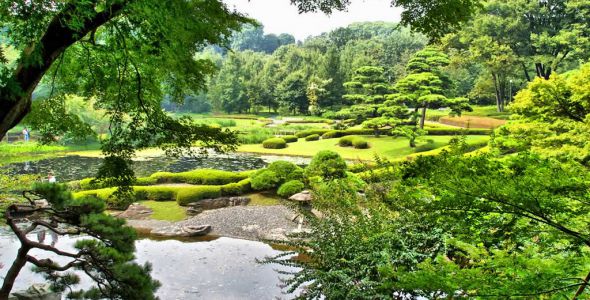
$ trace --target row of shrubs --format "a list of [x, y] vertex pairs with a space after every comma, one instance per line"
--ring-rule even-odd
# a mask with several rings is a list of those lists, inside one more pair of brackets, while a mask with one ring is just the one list
[[[166, 201], [175, 201], [182, 206], [205, 199], [222, 197], [223, 196], [238, 196], [250, 192], [251, 188], [250, 177], [236, 182], [234, 182], [223, 185], [209, 185], [189, 187], [153, 186], [133, 186], [136, 201], [143, 200]], [[114, 200], [110, 196], [115, 192], [115, 188], [103, 188], [78, 192], [73, 195], [76, 197], [93, 196], [103, 200], [108, 203]]]
[[[270, 138], [262, 142], [263, 147], [269, 149], [281, 149], [286, 148], [288, 143], [290, 143], [297, 142], [299, 138], [297, 136], [291, 135], [285, 135], [287, 136], [276, 137]], [[314, 141], [319, 140], [320, 136], [316, 134], [312, 135], [310, 135], [305, 137], [306, 142], [307, 141]]]
[[[313, 135], [320, 135], [322, 139], [329, 139], [352, 135], [372, 135], [376, 134], [383, 135], [391, 135], [391, 130], [379, 130], [375, 131], [374, 129], [356, 128], [358, 129], [335, 130], [325, 129], [312, 129], [300, 131], [296, 135], [297, 137], [302, 138]], [[456, 135], [460, 134], [477, 135], [488, 135], [492, 132], [490, 129], [470, 128], [456, 128], [427, 128], [428, 135]]]
[[[136, 179], [134, 186], [148, 186], [163, 183], [183, 183], [199, 185], [223, 185], [240, 181], [249, 177], [252, 173], [252, 171], [237, 172], [232, 172], [213, 169], [199, 169], [190, 171], [177, 173], [167, 172], [157, 172], [148, 177], [140, 177]], [[79, 181], [70, 183], [70, 187], [76, 190], [88, 190], [106, 188], [113, 186], [103, 181], [98, 181], [93, 178], [86, 178]]]
[[341, 138], [340, 137], [339, 144], [340, 146], [345, 147], [349, 147], [351, 146], [357, 149], [368, 149], [369, 145], [366, 139], [362, 137], [358, 136], [345, 136]]

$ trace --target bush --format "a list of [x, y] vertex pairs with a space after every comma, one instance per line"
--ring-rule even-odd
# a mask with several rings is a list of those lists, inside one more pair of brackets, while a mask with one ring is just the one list
[[278, 195], [282, 197], [287, 198], [293, 195], [302, 191], [305, 187], [303, 183], [301, 181], [297, 180], [292, 180], [284, 183], [280, 186], [277, 192]]
[[347, 168], [346, 163], [338, 153], [328, 150], [324, 150], [317, 153], [313, 158], [309, 165], [305, 170], [305, 176], [308, 178], [316, 176], [326, 179], [344, 178], [346, 176], [346, 172]]
[[177, 173], [165, 172], [161, 172], [155, 173], [150, 176], [154, 181], [154, 179], [159, 183], [185, 183], [201, 185], [222, 185], [242, 180], [248, 177], [248, 174], [241, 172], [233, 172], [211, 169], [199, 169], [191, 171]]
[[353, 144], [353, 139], [356, 137], [352, 136], [345, 136], [341, 138], [340, 137], [339, 144], [340, 146], [345, 147], [352, 146]]
[[308, 136], [316, 134], [318, 135], [322, 135], [329, 131], [332, 131], [329, 129], [307, 129], [309, 130], [304, 130], [297, 133], [296, 134], [297, 137], [300, 138], [304, 138]]
[[312, 134], [314, 135], [310, 135], [305, 138], [306, 141], [316, 141], [320, 139], [320, 136], [317, 134]]
[[353, 137], [352, 143], [353, 147], [357, 149], [368, 149], [369, 147], [369, 145], [366, 139], [361, 137], [355, 137], [354, 139]]
[[282, 149], [287, 147], [287, 144], [285, 140], [281, 138], [272, 138], [265, 140], [263, 143], [263, 147], [269, 149]]
[[298, 137], [294, 135], [288, 135], [286, 136], [282, 136], [281, 138], [285, 140], [288, 143], [296, 142], [298, 141]]
[[235, 196], [242, 195], [251, 191], [251, 178], [247, 178], [235, 183], [231, 183], [221, 186], [221, 195], [224, 196]]
[[275, 172], [265, 169], [258, 172], [251, 177], [251, 185], [254, 190], [267, 190], [275, 188], [280, 182], [280, 180]]
[[200, 186], [196, 187], [186, 187], [178, 191], [176, 197], [176, 201], [180, 206], [185, 206], [191, 203], [199, 201], [205, 199], [217, 198], [221, 196], [221, 187], [217, 186]]

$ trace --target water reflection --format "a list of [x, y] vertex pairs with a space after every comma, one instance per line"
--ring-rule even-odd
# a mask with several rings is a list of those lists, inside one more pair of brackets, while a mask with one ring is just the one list
[[[184, 240], [153, 240], [144, 238], [136, 242], [136, 256], [139, 263], [150, 261], [153, 266], [152, 276], [161, 282], [162, 286], [157, 293], [161, 299], [287, 299], [293, 296], [281, 293], [279, 274], [275, 271], [277, 266], [257, 264], [256, 260], [266, 256], [279, 254], [279, 251], [264, 243], [220, 237], [206, 241]], [[0, 236], [0, 262], [3, 266], [0, 270], [0, 277], [4, 276], [16, 254], [19, 243], [11, 233], [4, 230]], [[31, 272], [29, 265], [19, 274], [14, 290], [26, 288], [33, 283], [45, 282], [40, 275]], [[66, 250], [70, 249], [74, 239], [67, 237], [61, 237], [57, 242], [57, 246]], [[83, 278], [82, 285], [89, 285], [88, 278]], [[37, 250], [34, 255], [44, 255], [47, 254]], [[63, 263], [63, 259], [58, 262]]]
[[[268, 164], [261, 158], [253, 155], [237, 154], [230, 155], [210, 155], [207, 157], [192, 158], [188, 157], [174, 158], [166, 157], [149, 157], [134, 161], [133, 168], [137, 176], [147, 176], [158, 171], [181, 172], [201, 168], [210, 168], [231, 171], [241, 171], [261, 168]], [[101, 158], [73, 156], [60, 157], [30, 162], [8, 164], [2, 167], [9, 169], [12, 174], [39, 174], [44, 176], [50, 172], [54, 173], [58, 181], [62, 182], [81, 179], [88, 177], [93, 177], [97, 172], [102, 162]]]

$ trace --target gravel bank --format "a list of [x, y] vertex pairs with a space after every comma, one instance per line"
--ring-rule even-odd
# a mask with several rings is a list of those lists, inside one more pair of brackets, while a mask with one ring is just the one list
[[287, 235], [297, 229], [298, 224], [291, 221], [295, 213], [288, 208], [282, 205], [275, 205], [273, 206], [236, 206], [204, 211], [198, 215], [182, 221], [176, 222], [159, 221], [147, 219], [138, 220], [128, 219], [126, 223], [141, 232], [148, 233], [153, 230], [173, 232], [180, 227], [188, 226], [211, 225], [212, 229], [209, 235], [230, 237], [243, 239], [256, 240], [266, 239], [285, 240]]
[[285, 239], [287, 234], [297, 229], [297, 223], [290, 221], [295, 213], [288, 208], [281, 205], [274, 206], [237, 206], [205, 211], [198, 215], [184, 221], [178, 222], [179, 226], [190, 225], [212, 225], [212, 235], [231, 237], [254, 240], [263, 239]]

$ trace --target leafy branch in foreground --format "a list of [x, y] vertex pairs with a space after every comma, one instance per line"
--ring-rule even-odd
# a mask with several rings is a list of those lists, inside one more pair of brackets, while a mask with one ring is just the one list
[[[342, 181], [325, 182], [315, 189], [314, 208], [322, 213], [321, 219], [309, 215], [311, 231], [300, 235], [298, 240], [284, 243], [295, 250], [291, 253], [267, 259], [266, 262], [300, 267], [301, 271], [289, 273], [285, 281], [290, 293], [304, 286], [301, 299], [344, 299], [400, 299], [464, 297], [482, 297], [501, 299], [512, 297], [580, 298], [587, 295], [590, 234], [587, 216], [590, 211], [588, 191], [590, 179], [586, 168], [573, 161], [562, 162], [526, 153], [508, 157], [496, 157], [491, 154], [475, 156], [463, 155], [456, 145], [452, 150], [433, 157], [419, 157], [412, 161], [387, 165], [374, 171], [378, 180], [372, 180], [359, 195], [359, 188]], [[298, 254], [301, 260], [291, 258], [291, 254]]]
[[[37, 184], [31, 192], [23, 192], [26, 204], [14, 204], [8, 207], [5, 213], [6, 222], [17, 237], [21, 245], [16, 258], [7, 273], [0, 291], [0, 298], [7, 299], [22, 268], [28, 263], [35, 266], [35, 271], [44, 274], [46, 279], [52, 283], [52, 290], [61, 292], [69, 289], [68, 297], [77, 298], [144, 299], [155, 299], [154, 294], [160, 284], [150, 277], [151, 267], [148, 263], [142, 266], [133, 262], [135, 248], [134, 243], [136, 235], [133, 229], [124, 225], [124, 220], [118, 219], [104, 213], [105, 203], [95, 198], [74, 199], [65, 186], [54, 184]], [[82, 236], [73, 245], [74, 251], [60, 249], [54, 245], [32, 240], [28, 235], [36, 231], [49, 232], [55, 236], [74, 235]], [[71, 270], [82, 273], [92, 279], [95, 285], [87, 290], [73, 290], [74, 286], [79, 282], [79, 276]], [[68, 263], [60, 264], [48, 258], [41, 258], [31, 254], [32, 249], [69, 259]]]

